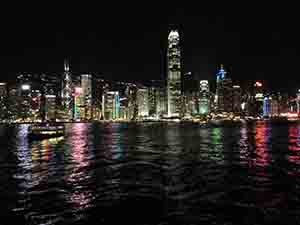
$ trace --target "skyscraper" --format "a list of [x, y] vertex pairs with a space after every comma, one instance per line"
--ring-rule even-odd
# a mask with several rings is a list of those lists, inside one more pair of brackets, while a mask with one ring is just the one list
[[145, 87], [139, 87], [137, 91], [137, 97], [138, 113], [138, 117], [145, 117], [149, 116], [149, 96], [148, 89]]
[[233, 97], [232, 96], [233, 103], [232, 103], [233, 105], [233, 112], [236, 114], [240, 114], [241, 112], [241, 87], [238, 85], [233, 85], [233, 95], [232, 93]]
[[210, 99], [209, 84], [208, 80], [202, 80], [200, 81], [199, 98], [199, 114], [203, 115], [204, 114], [208, 114], [210, 111]]
[[299, 89], [296, 95], [297, 96], [296, 99], [297, 113], [300, 113], [300, 89]]
[[182, 78], [183, 86], [183, 103], [182, 110], [185, 117], [189, 117], [194, 115], [198, 113], [198, 102], [197, 100], [199, 96], [199, 89], [198, 82], [194, 74], [195, 73], [190, 72], [183, 74], [183, 80]]
[[179, 117], [181, 112], [181, 105], [182, 107], [181, 100], [181, 62], [180, 43], [179, 34], [177, 30], [173, 30], [169, 33], [168, 40], [167, 63], [168, 64], [167, 85], [167, 113], [168, 117]]
[[7, 96], [7, 84], [5, 83], [0, 83], [0, 98], [3, 97]]
[[262, 82], [258, 81], [256, 81], [254, 85], [254, 110], [253, 114], [256, 116], [262, 116], [263, 114], [263, 104], [264, 100], [263, 91], [263, 86]]
[[154, 86], [150, 86], [152, 87], [149, 87], [149, 91], [148, 95], [149, 101], [149, 116], [156, 116], [157, 114], [157, 94], [158, 88]]
[[81, 77], [81, 103], [83, 107], [84, 111], [83, 115], [84, 117], [84, 119], [88, 120], [92, 118], [92, 75], [88, 74], [82, 74]]
[[119, 91], [106, 91], [103, 93], [102, 100], [102, 106], [103, 116], [104, 120], [114, 120], [119, 119], [120, 105]]
[[45, 95], [45, 119], [50, 121], [51, 119], [52, 121], [56, 119], [56, 95]]
[[221, 113], [226, 112], [232, 112], [232, 80], [228, 77], [226, 75], [227, 73], [224, 68], [222, 64], [221, 64], [220, 68], [217, 74], [217, 80], [216, 99], [217, 97], [216, 103], [217, 107], [217, 111]]
[[70, 71], [69, 63], [66, 59], [64, 62], [64, 72], [62, 82], [62, 91], [61, 93], [62, 103], [64, 107], [65, 113], [66, 111], [66, 116], [68, 120], [72, 119], [72, 79]]

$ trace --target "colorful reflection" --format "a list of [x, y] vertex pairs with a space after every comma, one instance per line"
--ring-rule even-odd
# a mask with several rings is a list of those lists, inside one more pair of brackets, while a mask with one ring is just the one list
[[105, 153], [109, 155], [106, 156], [110, 159], [117, 160], [123, 159], [124, 153], [121, 142], [122, 135], [124, 135], [122, 131], [121, 130], [121, 124], [114, 124], [110, 123], [112, 124], [108, 124], [107, 129], [108, 133], [105, 139], [105, 141], [107, 144], [107, 146], [110, 146], [109, 151]]
[[270, 155], [269, 150], [270, 152], [270, 147], [271, 127], [269, 123], [265, 121], [258, 121], [256, 125], [255, 134], [255, 151], [256, 157], [254, 157], [253, 161], [253, 165], [256, 167], [265, 167], [269, 165], [270, 161]]
[[296, 125], [292, 124], [294, 125], [290, 125], [288, 130], [289, 134], [289, 138], [288, 149], [290, 151], [288, 154], [288, 158], [289, 162], [293, 163], [300, 164], [300, 127]]
[[17, 135], [16, 146], [16, 151], [18, 162], [18, 168], [17, 172], [16, 177], [20, 182], [20, 186], [21, 186], [26, 189], [32, 187], [32, 172], [31, 170], [33, 166], [32, 161], [32, 157], [28, 142], [27, 135], [28, 137], [28, 131], [29, 125], [23, 124], [19, 126]]
[[239, 147], [239, 156], [241, 161], [248, 162], [249, 145], [248, 138], [248, 132], [247, 125], [244, 124], [240, 129]]
[[71, 167], [67, 167], [67, 174], [66, 181], [71, 187], [68, 189], [72, 191], [68, 196], [68, 200], [73, 206], [75, 211], [81, 210], [85, 208], [90, 207], [90, 203], [92, 198], [91, 190], [85, 188], [86, 184], [90, 181], [91, 177], [88, 172], [87, 168], [90, 164], [90, 160], [92, 156], [92, 152], [89, 149], [89, 143], [87, 135], [88, 133], [89, 124], [83, 123], [74, 123], [71, 128], [71, 132], [70, 137], [68, 140], [68, 144], [71, 150], [70, 155], [69, 163]]
[[63, 139], [64, 141], [64, 137], [61, 137], [57, 138], [46, 139], [39, 141], [35, 141], [30, 144], [31, 155], [32, 165], [32, 182], [36, 185], [43, 181], [47, 181], [48, 180], [51, 173], [52, 168], [51, 167], [54, 163], [53, 161], [55, 157], [54, 158], [55, 153], [54, 151], [57, 144], [59, 144]]
[[217, 127], [212, 129], [211, 141], [213, 145], [213, 149], [209, 152], [209, 157], [213, 160], [217, 162], [223, 163], [225, 158], [224, 157], [224, 147], [223, 132], [223, 128]]
[[220, 143], [221, 141], [221, 128], [213, 128], [212, 130], [212, 134], [211, 139], [213, 144], [215, 145]]

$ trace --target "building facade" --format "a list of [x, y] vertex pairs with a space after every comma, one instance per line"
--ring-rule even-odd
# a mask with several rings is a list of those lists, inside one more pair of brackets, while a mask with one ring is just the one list
[[217, 80], [216, 99], [216, 104], [217, 112], [222, 113], [226, 112], [227, 113], [232, 112], [232, 105], [233, 101], [232, 96], [232, 81], [227, 75], [227, 73], [224, 68], [222, 64], [217, 74]]
[[205, 115], [210, 113], [210, 97], [209, 84], [208, 80], [202, 80], [200, 81], [199, 92], [199, 104], [198, 102], [199, 107], [198, 111], [200, 115]]
[[65, 118], [63, 119], [69, 120], [73, 119], [73, 107], [72, 88], [73, 90], [72, 81], [72, 76], [71, 76], [69, 64], [67, 60], [65, 60], [64, 65], [64, 70], [62, 82], [61, 93], [61, 97]]
[[92, 75], [90, 74], [82, 74], [81, 77], [81, 103], [83, 111], [82, 116], [85, 120], [89, 120], [92, 119]]
[[167, 65], [168, 65], [167, 82], [167, 116], [170, 117], [179, 117], [181, 113], [182, 100], [181, 85], [181, 60], [180, 39], [179, 34], [177, 30], [173, 30], [169, 33], [168, 40]]
[[241, 87], [238, 85], [233, 85], [232, 91], [232, 95], [233, 103], [232, 101], [233, 107], [232, 105], [233, 111], [233, 113], [237, 114], [238, 116], [241, 112], [241, 105], [242, 101], [241, 103], [242, 98]]
[[119, 119], [120, 107], [120, 101], [119, 92], [117, 91], [105, 91], [102, 97], [102, 109], [103, 119], [106, 120], [115, 120]]
[[148, 117], [149, 115], [149, 96], [148, 89], [145, 87], [139, 87], [137, 91], [137, 99], [138, 113], [138, 117]]

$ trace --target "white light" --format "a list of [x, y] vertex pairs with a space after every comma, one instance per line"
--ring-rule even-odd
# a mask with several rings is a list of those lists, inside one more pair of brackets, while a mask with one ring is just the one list
[[56, 98], [56, 95], [45, 95], [46, 98]]
[[200, 83], [201, 85], [205, 85], [208, 84], [208, 80], [201, 80]]
[[241, 105], [242, 110], [246, 109], [245, 108], [246, 103], [244, 101]]
[[21, 87], [22, 90], [30, 90], [30, 85], [26, 84], [23, 84]]
[[173, 29], [169, 34], [168, 38], [170, 39], [172, 36], [172, 38], [175, 37], [179, 37], [179, 34], [177, 30], [174, 31]]
[[118, 91], [108, 91], [107, 94], [118, 95]]

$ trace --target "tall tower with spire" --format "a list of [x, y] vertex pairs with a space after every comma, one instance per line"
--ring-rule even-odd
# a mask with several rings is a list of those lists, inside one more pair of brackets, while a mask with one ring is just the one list
[[182, 107], [181, 100], [181, 94], [182, 96], [181, 89], [181, 60], [180, 41], [179, 32], [176, 30], [171, 30], [168, 37], [167, 63], [167, 113], [168, 117], [179, 117], [181, 113], [181, 105]]
[[68, 60], [65, 59], [64, 64], [64, 70], [62, 82], [62, 91], [61, 95], [62, 101], [67, 117], [68, 120], [72, 119], [72, 111], [73, 109], [72, 104], [72, 80], [71, 76], [69, 63]]
[[217, 70], [216, 79], [216, 100], [217, 112], [221, 113], [225, 112], [229, 112], [228, 113], [233, 111], [233, 101], [232, 90], [233, 92], [232, 85], [232, 81], [230, 77], [228, 77], [227, 72], [224, 68], [223, 64], [221, 64], [218, 71]]

